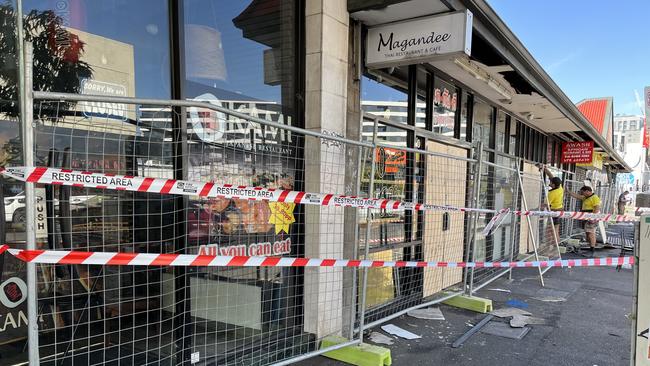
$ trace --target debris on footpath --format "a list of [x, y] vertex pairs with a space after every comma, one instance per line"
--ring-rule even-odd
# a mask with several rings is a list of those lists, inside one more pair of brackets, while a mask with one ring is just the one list
[[558, 297], [549, 296], [545, 297], [533, 297], [532, 299], [544, 302], [562, 302], [566, 301], [566, 298]]
[[503, 308], [501, 309], [497, 309], [489, 313], [500, 318], [512, 318], [510, 321], [510, 326], [514, 328], [521, 328], [527, 326], [525, 325], [534, 324], [540, 325], [546, 323], [546, 320], [541, 318], [533, 317], [531, 313], [527, 311], [517, 308]]
[[421, 336], [417, 335], [399, 327], [393, 324], [389, 324], [381, 326], [381, 329], [388, 333], [402, 338], [411, 340], [414, 339], [418, 339], [422, 338]]
[[481, 333], [503, 337], [513, 339], [520, 340], [526, 335], [532, 329], [528, 327], [518, 328], [512, 328], [507, 324], [502, 322], [498, 322], [492, 321], [485, 326], [481, 329]]
[[377, 344], [392, 345], [394, 342], [393, 338], [378, 332], [372, 332], [369, 336], [369, 340], [372, 342]]
[[458, 339], [452, 343], [451, 348], [457, 348], [462, 346], [464, 342], [468, 340], [471, 336], [477, 332], [494, 318], [494, 315], [488, 314], [478, 323], [470, 329]]
[[493, 288], [489, 289], [486, 290], [490, 291], [494, 291], [498, 292], [511, 293], [511, 290], [498, 288]]
[[517, 316], [530, 316], [533, 314], [529, 312], [521, 309], [512, 307], [497, 309], [496, 309], [489, 313], [500, 318], [507, 318]]
[[524, 309], [528, 308], [528, 304], [526, 302], [514, 299], [511, 299], [506, 302], [506, 305], [516, 308]]
[[446, 320], [440, 308], [432, 307], [433, 308], [428, 308], [412, 310], [406, 313], [407, 315], [415, 318], [429, 320]]
[[542, 325], [547, 323], [545, 319], [529, 316], [521, 315], [514, 315], [510, 321], [510, 326], [514, 328], [521, 328], [527, 325]]

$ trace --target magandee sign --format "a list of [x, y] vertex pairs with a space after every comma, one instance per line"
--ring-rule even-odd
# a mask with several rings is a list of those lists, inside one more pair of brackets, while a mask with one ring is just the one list
[[459, 53], [471, 54], [472, 20], [472, 13], [467, 10], [465, 11], [427, 17], [381, 25], [369, 28], [366, 40], [366, 67], [375, 68], [413, 64], [426, 62], [444, 55]]

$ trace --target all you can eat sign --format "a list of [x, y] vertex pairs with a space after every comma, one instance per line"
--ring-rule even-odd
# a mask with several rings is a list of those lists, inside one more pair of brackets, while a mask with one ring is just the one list
[[458, 54], [471, 54], [472, 19], [472, 12], [467, 11], [458, 12], [381, 25], [370, 28], [368, 32], [366, 46], [366, 67], [371, 68], [376, 68], [420, 63], [429, 61], [443, 55]]

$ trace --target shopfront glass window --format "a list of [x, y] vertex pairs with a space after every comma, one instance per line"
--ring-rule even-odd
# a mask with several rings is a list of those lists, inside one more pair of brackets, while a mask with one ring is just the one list
[[[491, 145], [492, 123], [494, 108], [480, 100], [476, 99], [473, 106], [472, 133], [473, 142], [482, 141], [484, 150], [483, 159], [489, 161], [493, 161], [494, 157], [494, 153], [489, 151], [495, 147]], [[479, 197], [479, 207], [483, 208], [494, 209], [495, 199], [495, 188], [494, 181], [495, 175], [493, 167], [484, 165], [480, 177], [481, 180]], [[483, 236], [477, 234], [476, 245], [476, 260], [480, 260], [487, 259], [491, 253], [492, 242], [492, 238]], [[478, 231], [486, 225], [491, 217], [489, 215], [478, 221]]]
[[517, 155], [517, 143], [518, 137], [517, 133], [519, 126], [522, 123], [511, 118], [510, 127], [510, 129], [508, 138], [509, 150], [509, 154], [512, 155]]
[[506, 134], [507, 130], [506, 125], [508, 122], [508, 117], [503, 111], [499, 110], [497, 115], [496, 128], [496, 150], [501, 152], [505, 152], [506, 143], [508, 143]]
[[458, 97], [458, 91], [453, 85], [437, 77], [436, 76], [434, 83], [434, 89], [433, 104], [434, 108], [433, 113], [433, 132], [435, 132], [445, 136], [453, 137], [454, 133], [455, 119]]
[[[18, 102], [17, 67], [15, 53], [15, 15], [12, 2], [3, 2], [0, 6], [0, 15], [3, 26], [0, 35], [0, 51], [4, 62], [0, 62], [0, 127], [0, 137], [1, 145], [0, 166], [22, 166], [22, 149], [20, 137], [20, 125], [18, 119]], [[0, 319], [5, 320], [0, 335], [0, 352], [3, 362], [9, 364], [19, 364], [27, 361], [27, 353], [21, 352], [23, 345], [22, 341], [27, 335], [27, 324], [18, 320], [27, 316], [27, 308], [24, 295], [14, 290], [27, 287], [26, 268], [25, 263], [5, 253], [0, 260], [0, 297], [4, 300], [0, 304]], [[25, 238], [25, 206], [24, 183], [0, 176], [0, 197], [5, 204], [0, 206], [3, 219], [0, 223], [0, 241], [8, 244], [15, 248], [23, 247]], [[6, 322], [13, 318], [14, 322]]]
[[[502, 155], [496, 155], [496, 165], [493, 170], [495, 185], [493, 190], [494, 198], [494, 203], [493, 208], [499, 209], [506, 208], [513, 210], [517, 209], [516, 195], [518, 182], [516, 170], [518, 170], [516, 158]], [[513, 224], [517, 221], [508, 216], [493, 234], [491, 239], [493, 246], [490, 254], [493, 261], [508, 259], [512, 249], [513, 235]]]
[[472, 137], [473, 141], [482, 141], [484, 148], [494, 148], [490, 144], [490, 139], [492, 131], [492, 121], [494, 110], [491, 106], [480, 100], [475, 100], [473, 108], [473, 121], [472, 119], [473, 126]]
[[[34, 90], [125, 97], [170, 98], [169, 4], [164, 0], [124, 1], [46, 0], [24, 0], [23, 4], [25, 39], [33, 44], [33, 84]], [[134, 354], [155, 348], [147, 362], [169, 360], [173, 352], [171, 317], [174, 311], [173, 301], [167, 302], [161, 294], [170, 282], [165, 280], [166, 269], [73, 266], [40, 267], [38, 275], [40, 355], [58, 363], [76, 363], [91, 364], [103, 359], [129, 358], [135, 363], [144, 363]], [[58, 100], [36, 100], [34, 104], [34, 123], [35, 165], [114, 174], [142, 175], [146, 161], [154, 161], [171, 164], [170, 131], [145, 128], [139, 114], [139, 106], [119, 103], [65, 102]], [[37, 246], [41, 249], [144, 252], [163, 252], [173, 250], [173, 236], [167, 228], [169, 221], [163, 211], [169, 210], [171, 198], [89, 188], [36, 185], [36, 210], [45, 218], [37, 224]], [[16, 104], [5, 104], [6, 99], [15, 99], [15, 43], [11, 30], [15, 30], [15, 16], [7, 2], [0, 6], [5, 18], [2, 37], [3, 56], [6, 61], [0, 64], [3, 91], [11, 91], [1, 96], [0, 140], [3, 146], [4, 165], [18, 165], [22, 158]], [[24, 246], [25, 200], [22, 185], [8, 179], [3, 179], [5, 226], [17, 248]], [[0, 333], [0, 345], [27, 335], [24, 323], [13, 332]], [[101, 337], [104, 343], [121, 346], [93, 348], [90, 338]], [[125, 298], [129, 306], [119, 306]], [[6, 315], [1, 306], [0, 315]]]
[[468, 116], [470, 103], [472, 102], [470, 99], [471, 95], [463, 91], [461, 102], [462, 102], [461, 106], [460, 127], [460, 133], [459, 138], [463, 141], [468, 141]]
[[433, 76], [428, 72], [422, 68], [416, 68], [417, 79], [417, 98], [416, 107], [415, 126], [422, 129], [426, 129], [427, 100], [426, 101], [427, 85], [427, 79]]
[[[403, 81], [397, 82], [381, 71], [374, 71], [363, 76], [361, 82], [361, 107], [363, 112], [385, 119], [392, 121], [407, 124], [407, 94], [406, 77], [408, 72], [407, 68], [395, 68], [394, 74], [404, 75]], [[363, 132], [366, 132], [366, 127]]]
[[[409, 68], [398, 68], [390, 75], [401, 75], [403, 81], [396, 85], [395, 79], [389, 79], [385, 71], [376, 71], [363, 77], [361, 87], [361, 103], [364, 114], [363, 123], [363, 140], [371, 142], [373, 138], [373, 128], [377, 124], [377, 141], [395, 147], [380, 147], [375, 150], [376, 167], [374, 185], [374, 197], [401, 200], [405, 199], [407, 153], [399, 148], [407, 146], [407, 130], [390, 125], [382, 120], [407, 124], [407, 111], [406, 76]], [[402, 260], [403, 249], [390, 249], [394, 245], [405, 242], [405, 212], [383, 209], [372, 211], [371, 221], [367, 221], [365, 216], [360, 219], [360, 243], [366, 243], [366, 228], [370, 224], [370, 232], [367, 242], [370, 247], [370, 258], [376, 260]], [[368, 291], [366, 307], [373, 308], [392, 300], [400, 291], [397, 271], [390, 268], [383, 268], [368, 277], [369, 286], [372, 290]], [[416, 109], [416, 125], [423, 129], [425, 125], [425, 107], [426, 75], [419, 69], [418, 84], [423, 84], [419, 88]], [[361, 178], [361, 192], [369, 192], [370, 171], [369, 164]]]
[[48, 77], [35, 79], [34, 88], [38, 90], [117, 96], [133, 96], [151, 98], [169, 98], [170, 90], [168, 5], [166, 0], [152, 0], [125, 2], [100, 2], [84, 0], [25, 0], [23, 4], [27, 25], [32, 26], [25, 36], [34, 43], [35, 73], [40, 73]]
[[[185, 97], [190, 100], [207, 102], [253, 117], [288, 126], [304, 126], [296, 101], [299, 52], [296, 48], [296, 27], [297, 1], [212, 1], [184, 0]], [[255, 347], [271, 330], [286, 330], [296, 309], [292, 304], [299, 298], [294, 287], [289, 286], [295, 276], [294, 272], [277, 268], [195, 268], [190, 275], [191, 315], [196, 318], [193, 341], [195, 347], [208, 357], [215, 357], [238, 347]], [[303, 156], [304, 137], [282, 128], [273, 127], [209, 109], [192, 107], [187, 110], [189, 160], [188, 175], [191, 180], [288, 190], [303, 189], [301, 162]], [[299, 252], [299, 209], [294, 204], [221, 198], [206, 199], [190, 197], [188, 219], [188, 253], [204, 254], [276, 256], [292, 256]]]

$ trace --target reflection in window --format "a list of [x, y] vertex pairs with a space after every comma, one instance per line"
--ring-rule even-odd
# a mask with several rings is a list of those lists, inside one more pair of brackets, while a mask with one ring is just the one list
[[510, 125], [509, 142], [509, 153], [512, 155], [517, 155], [516, 147], [518, 136], [517, 137], [517, 132], [521, 123], [521, 122], [511, 119]]
[[473, 141], [482, 141], [484, 145], [484, 148], [493, 148], [490, 144], [491, 127], [494, 110], [491, 106], [475, 98], [475, 102], [473, 108], [473, 132], [472, 130]]
[[457, 90], [452, 84], [448, 83], [437, 77], [436, 76], [434, 83], [434, 90], [433, 103], [434, 107], [433, 114], [433, 132], [435, 132], [447, 136], [453, 137], [454, 133], [455, 119], [455, 115], [458, 97]]
[[462, 101], [461, 109], [460, 124], [460, 133], [459, 138], [463, 141], [468, 141], [467, 131], [469, 107], [472, 101], [469, 99], [473, 97], [467, 93], [463, 91], [462, 97], [461, 101]]
[[[34, 24], [41, 22], [58, 23], [54, 26], [44, 26], [41, 35], [36, 35], [37, 29], [31, 31], [34, 37], [45, 37], [45, 42], [35, 43], [44, 45], [46, 49], [34, 51], [35, 57], [59, 57], [63, 62], [44, 64], [58, 67], [61, 70], [51, 70], [46, 74], [57, 75], [60, 71], [65, 73], [51, 79], [59, 81], [52, 85], [41, 85], [43, 90], [62, 91], [117, 96], [134, 96], [150, 98], [168, 98], [170, 93], [168, 8], [166, 0], [152, 0], [125, 2], [99, 2], [83, 0], [54, 2], [50, 1], [28, 0], [23, 3], [25, 14], [35, 14], [30, 21]], [[90, 81], [84, 89], [83, 79]]]
[[427, 104], [427, 99], [426, 101], [427, 93], [427, 79], [434, 77], [430, 74], [424, 69], [419, 66], [416, 70], [416, 84], [417, 82], [416, 91], [417, 98], [416, 107], [415, 126], [419, 128], [423, 129], [427, 128], [426, 124]]
[[506, 131], [507, 117], [505, 113], [501, 110], [499, 110], [497, 115], [496, 128], [496, 150], [501, 152], [505, 152], [506, 136]]
[[[364, 112], [392, 121], [407, 124], [407, 94], [401, 87], [391, 86], [393, 84], [380, 77], [372, 75], [363, 75], [361, 83], [361, 107]], [[423, 103], [419, 107], [423, 109], [419, 111], [424, 117], [424, 105]], [[363, 131], [366, 132], [365, 126]]]
[[[214, 1], [184, 0], [185, 60], [185, 95], [188, 99], [207, 102], [244, 114], [285, 125], [302, 125], [302, 120], [296, 113], [296, 23], [296, 1]], [[299, 159], [303, 155], [304, 137], [280, 128], [274, 128], [213, 110], [193, 107], [188, 109], [189, 176], [191, 180], [289, 190], [298, 189], [304, 182], [297, 180], [300, 175]], [[210, 357], [238, 347], [253, 347], [270, 330], [285, 330], [290, 324], [292, 309], [286, 309], [286, 302], [297, 296], [294, 289], [283, 285], [290, 281], [288, 271], [277, 268], [196, 268], [191, 271], [190, 283], [192, 315], [197, 317], [193, 341], [195, 346]], [[211, 199], [190, 197], [188, 219], [189, 253], [200, 254], [291, 256], [298, 251], [299, 218], [294, 204], [221, 198]], [[225, 340], [238, 340], [231, 344]]]
[[[517, 175], [514, 171], [517, 167], [517, 159], [499, 155], [495, 157], [498, 166], [494, 170], [495, 179], [494, 198], [494, 207], [497, 209], [505, 208], [516, 209], [516, 202], [515, 193], [518, 182]], [[512, 249], [513, 223], [518, 222], [511, 217], [507, 217], [500, 226], [493, 234], [493, 247], [491, 260], [495, 261], [508, 259]]]
[[[125, 97], [170, 98], [168, 5], [166, 0], [123, 1], [103, 2], [79, 0], [61, 1], [25, 0], [24, 5], [26, 39], [34, 44], [34, 88], [38, 90]], [[168, 362], [173, 352], [171, 317], [174, 312], [173, 302], [161, 295], [168, 289], [174, 290], [169, 268], [95, 267], [75, 266], [39, 267], [39, 307], [43, 323], [39, 324], [41, 355], [56, 363], [76, 363], [91, 364], [100, 359], [117, 359], [155, 348], [157, 353], [151, 355], [150, 362]], [[140, 119], [140, 106], [113, 103], [37, 101], [35, 105], [35, 161], [37, 165], [114, 174], [157, 176], [150, 169], [153, 161], [171, 174], [171, 127], [165, 118], [160, 118], [163, 128], [157, 128]], [[39, 248], [75, 250], [140, 252], [173, 252], [173, 197], [95, 189], [46, 185], [36, 187], [37, 201], [44, 203], [36, 208], [52, 220], [43, 221], [37, 234]], [[10, 231], [24, 225], [22, 190], [14, 182], [6, 181], [3, 188], [15, 198], [5, 202], [13, 205], [4, 214], [11, 213]], [[1, 137], [8, 161], [16, 161], [20, 144], [13, 118], [4, 117]], [[105, 347], [90, 357], [91, 338], [100, 337], [107, 344], [119, 344], [125, 335], [131, 347], [121, 349]], [[24, 242], [24, 236], [15, 229], [14, 241]], [[11, 115], [0, 105], [0, 113]], [[60, 341], [71, 337], [75, 340], [69, 343]], [[14, 37], [3, 34], [3, 41]], [[144, 311], [148, 316], [133, 316]], [[150, 331], [157, 326], [155, 337]], [[168, 110], [157, 115], [170, 115]]]
[[[364, 114], [362, 128], [364, 141], [372, 141], [373, 130], [377, 125], [377, 138], [380, 142], [395, 146], [395, 148], [381, 147], [374, 150], [376, 166], [374, 186], [374, 197], [401, 200], [405, 199], [407, 153], [399, 148], [407, 146], [407, 131], [381, 122], [385, 120], [407, 124], [407, 96], [403, 89], [395, 87], [388, 81], [376, 76], [367, 75], [362, 78], [361, 90], [362, 98], [361, 102]], [[365, 215], [360, 221], [360, 243], [366, 243], [366, 228], [370, 224], [370, 230], [367, 242], [372, 252], [372, 258], [381, 258], [387, 260], [401, 259], [401, 250], [381, 250], [405, 241], [405, 224], [404, 211], [396, 211], [389, 209], [371, 211], [371, 221], [367, 223]], [[369, 292], [367, 307], [374, 307], [385, 303], [399, 294], [400, 288], [397, 281], [398, 273], [391, 270], [382, 270], [368, 275], [368, 282], [376, 289]], [[426, 104], [423, 93], [418, 93], [416, 116], [416, 125], [424, 128]], [[361, 179], [361, 192], [369, 192], [370, 173], [366, 170]], [[407, 71], [403, 69], [394, 72]], [[424, 73], [421, 80], [425, 80]]]

